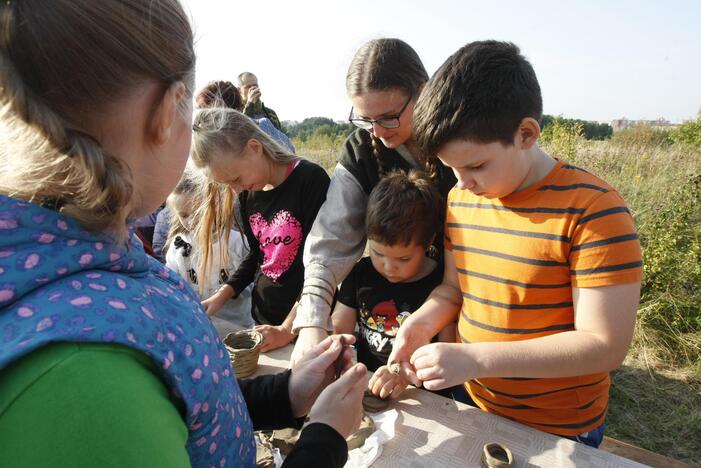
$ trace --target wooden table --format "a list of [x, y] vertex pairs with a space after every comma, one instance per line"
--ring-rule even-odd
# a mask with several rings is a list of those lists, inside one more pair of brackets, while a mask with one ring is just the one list
[[[384, 445], [382, 454], [372, 467], [389, 467], [413, 468], [430, 467], [479, 467], [482, 448], [487, 442], [499, 442], [511, 449], [516, 460], [516, 467], [636, 467], [645, 466], [628, 459], [545, 433], [467, 405], [433, 394], [422, 389], [410, 388], [391, 406], [399, 412], [395, 437]], [[293, 345], [261, 354], [256, 375], [275, 373], [287, 368]]]

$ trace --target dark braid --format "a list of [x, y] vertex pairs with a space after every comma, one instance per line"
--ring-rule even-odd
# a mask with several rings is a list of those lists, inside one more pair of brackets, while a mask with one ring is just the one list
[[436, 184], [440, 181], [440, 167], [436, 157], [427, 157], [425, 163], [425, 170], [428, 176], [433, 183]]
[[387, 172], [387, 168], [385, 166], [385, 158], [381, 155], [384, 151], [384, 146], [380, 140], [371, 134], [371, 140], [373, 152], [373, 156], [378, 166], [378, 175], [381, 179]]

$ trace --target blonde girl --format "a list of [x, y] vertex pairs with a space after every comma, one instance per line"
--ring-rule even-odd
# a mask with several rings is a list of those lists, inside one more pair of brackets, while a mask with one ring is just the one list
[[[290, 343], [293, 337], [290, 331], [296, 302], [302, 287], [304, 272], [302, 253], [307, 235], [325, 198], [329, 177], [320, 166], [291, 154], [277, 144], [251, 119], [239, 112], [228, 108], [208, 108], [199, 110], [195, 117], [192, 156], [194, 164], [219, 186], [211, 190], [199, 230], [200, 245], [207, 246], [212, 244], [211, 233], [224, 238], [220, 241], [224, 243], [234, 222], [234, 196], [240, 205], [242, 229], [248, 240], [251, 252], [223, 287], [203, 303], [208, 315], [214, 315], [232, 298], [253, 282], [253, 316], [264, 335], [264, 351]], [[204, 250], [201, 269], [204, 275], [211, 269], [211, 251]]]
[[[169, 223], [170, 227], [166, 243], [166, 266], [177, 272], [201, 298], [208, 298], [222, 285], [237, 268], [248, 253], [248, 248], [242, 236], [236, 230], [228, 235], [228, 248], [220, 249], [218, 243], [214, 243], [211, 248], [213, 256], [212, 265], [208, 276], [198, 276], [196, 271], [198, 255], [202, 249], [198, 246], [195, 234], [197, 216], [196, 212], [201, 203], [205, 186], [203, 179], [190, 171], [186, 171], [167, 200], [170, 218]], [[228, 301], [217, 316], [210, 317], [221, 337], [242, 328], [251, 328], [254, 324], [251, 314], [251, 287], [244, 290], [235, 300]]]

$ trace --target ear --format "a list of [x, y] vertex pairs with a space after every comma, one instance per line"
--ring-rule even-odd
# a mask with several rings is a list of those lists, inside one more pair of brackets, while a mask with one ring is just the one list
[[263, 147], [262, 143], [258, 140], [254, 138], [250, 138], [247, 142], [246, 144], [246, 148], [253, 154], [257, 156], [261, 155], [263, 152]]
[[151, 121], [151, 131], [154, 143], [160, 145], [168, 141], [171, 137], [178, 112], [178, 107], [181, 101], [186, 95], [186, 88], [183, 82], [178, 81], [170, 85], [163, 94], [159, 102], [155, 105]]
[[521, 149], [528, 150], [532, 148], [536, 144], [541, 132], [539, 124], [536, 120], [530, 117], [526, 117], [521, 122], [517, 131], [516, 139], [516, 143]]

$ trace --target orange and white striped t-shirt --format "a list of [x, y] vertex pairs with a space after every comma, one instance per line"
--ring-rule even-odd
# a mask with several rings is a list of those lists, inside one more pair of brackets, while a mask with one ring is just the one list
[[[572, 288], [591, 288], [640, 281], [642, 274], [641, 249], [631, 215], [620, 195], [602, 180], [577, 167], [558, 161], [557, 165], [543, 180], [525, 190], [500, 199], [490, 200], [456, 188], [449, 193], [446, 222], [446, 248], [453, 251], [463, 302], [458, 324], [459, 338], [462, 342], [514, 341], [531, 339], [574, 329]], [[465, 386], [477, 404], [484, 410], [508, 417], [541, 430], [561, 435], [577, 435], [596, 428], [604, 421], [608, 403], [609, 373], [559, 378], [482, 378], [467, 381]]]

